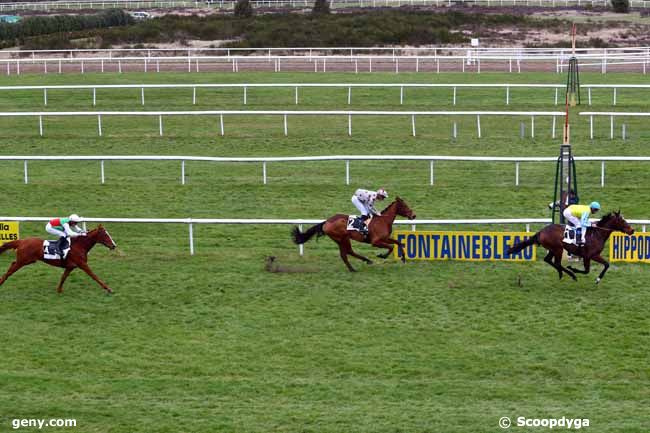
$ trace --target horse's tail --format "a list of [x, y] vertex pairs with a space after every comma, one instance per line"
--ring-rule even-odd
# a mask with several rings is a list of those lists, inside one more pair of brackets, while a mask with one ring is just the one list
[[512, 246], [507, 249], [507, 254], [510, 255], [518, 253], [531, 245], [535, 244], [539, 245], [539, 232], [522, 242], [516, 244]]
[[318, 224], [311, 227], [304, 233], [300, 231], [299, 227], [295, 226], [293, 228], [291, 234], [294, 244], [303, 244], [310, 240], [314, 235], [317, 235], [317, 238], [324, 235], [323, 227], [326, 222], [323, 222]]
[[18, 246], [18, 241], [13, 241], [9, 242], [4, 244], [5, 245], [0, 246], [0, 254], [1, 254], [8, 250], [13, 249], [17, 249], [19, 245]]

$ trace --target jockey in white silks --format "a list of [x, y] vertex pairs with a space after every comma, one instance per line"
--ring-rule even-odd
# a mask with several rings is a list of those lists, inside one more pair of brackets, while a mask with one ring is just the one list
[[370, 218], [374, 215], [381, 215], [380, 212], [375, 209], [374, 205], [377, 200], [381, 201], [388, 197], [387, 193], [382, 187], [376, 191], [371, 191], [363, 189], [357, 189], [351, 199], [352, 202], [359, 211], [360, 215], [356, 225], [360, 232], [367, 234], [368, 229], [367, 227], [370, 221]]
[[55, 218], [49, 221], [46, 225], [46, 231], [50, 234], [57, 236], [59, 238], [56, 244], [57, 249], [62, 258], [63, 256], [63, 250], [69, 246], [67, 239], [70, 237], [75, 237], [84, 235], [87, 233], [77, 225], [84, 220], [76, 214], [72, 214], [67, 218]]

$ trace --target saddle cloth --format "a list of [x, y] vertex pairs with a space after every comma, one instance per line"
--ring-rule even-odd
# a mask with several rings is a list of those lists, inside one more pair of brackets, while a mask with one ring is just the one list
[[576, 245], [577, 243], [576, 236], [576, 232], [575, 228], [569, 225], [566, 225], [565, 228], [563, 236], [563, 243], [570, 245]]
[[347, 226], [347, 230], [350, 231], [359, 231], [359, 228], [357, 224], [357, 220], [358, 216], [354, 215], [349, 215], [348, 217]]
[[58, 254], [56, 250], [56, 241], [52, 241], [44, 240], [43, 245], [44, 259], [55, 260], [60, 260], [66, 258], [70, 249], [70, 245], [69, 242], [67, 243], [68, 247], [63, 250], [63, 258]]

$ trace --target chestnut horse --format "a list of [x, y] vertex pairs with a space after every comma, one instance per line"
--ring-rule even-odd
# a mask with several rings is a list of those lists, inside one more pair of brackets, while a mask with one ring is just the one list
[[[544, 260], [558, 271], [560, 280], [565, 272], [576, 281], [575, 273], [588, 274], [590, 270], [590, 261], [593, 260], [605, 266], [596, 280], [596, 285], [601, 281], [609, 267], [609, 263], [600, 255], [606, 242], [613, 231], [620, 231], [631, 236], [635, 232], [619, 212], [608, 213], [597, 222], [596, 226], [588, 228], [585, 237], [585, 245], [581, 246], [565, 244], [563, 238], [565, 226], [558, 224], [549, 225], [525, 241], [508, 248], [508, 254], [516, 253], [533, 244], [540, 245], [549, 251]], [[564, 249], [574, 256], [579, 256], [583, 258], [584, 270], [575, 269], [569, 265], [566, 269], [561, 263]]]
[[403, 247], [397, 240], [391, 238], [392, 226], [397, 215], [411, 219], [415, 219], [416, 215], [401, 198], [397, 197], [395, 201], [382, 211], [380, 216], [374, 216], [371, 220], [368, 227], [369, 233], [365, 238], [360, 232], [347, 230], [348, 215], [338, 214], [331, 217], [325, 221], [310, 228], [306, 232], [302, 233], [297, 226], [292, 229], [292, 237], [295, 244], [304, 244], [315, 235], [320, 236], [327, 235], [338, 244], [341, 258], [351, 273], [356, 271], [350, 264], [346, 256], [351, 255], [371, 265], [371, 260], [353, 251], [350, 240], [367, 243], [379, 248], [385, 248], [389, 251], [384, 254], [379, 254], [378, 257], [385, 259], [392, 253], [395, 245], [400, 249], [402, 262], [406, 262]]
[[99, 242], [112, 250], [116, 248], [116, 244], [102, 225], [100, 225], [96, 228], [85, 235], [77, 237], [71, 239], [71, 247], [65, 260], [53, 260], [44, 258], [43, 243], [43, 239], [33, 238], [13, 241], [0, 246], [0, 254], [11, 249], [16, 251], [16, 259], [10, 266], [8, 270], [0, 279], [0, 286], [7, 280], [7, 278], [24, 266], [40, 261], [52, 266], [64, 268], [63, 274], [57, 288], [57, 292], [61, 293], [63, 290], [63, 285], [68, 276], [75, 268], [79, 268], [89, 275], [93, 279], [105, 290], [110, 294], [114, 292], [105, 283], [96, 276], [87, 264], [87, 253]]

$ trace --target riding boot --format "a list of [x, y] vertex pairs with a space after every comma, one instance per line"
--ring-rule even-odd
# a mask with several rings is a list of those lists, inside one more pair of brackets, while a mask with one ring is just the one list
[[584, 239], [582, 233], [582, 229], [581, 227], [577, 227], [575, 230], [575, 232], [576, 242], [578, 246], [582, 246], [584, 243]]
[[62, 237], [57, 241], [56, 246], [57, 251], [63, 261], [64, 250], [68, 247], [67, 239], [66, 237]]
[[581, 238], [581, 245], [585, 245], [586, 241], [586, 234], [587, 230], [585, 227], [582, 231]]
[[366, 223], [366, 221], [369, 217], [366, 215], [361, 215], [358, 220], [359, 222], [359, 226], [358, 226], [360, 233], [364, 235], [365, 236], [367, 236], [368, 232], [368, 227]]

